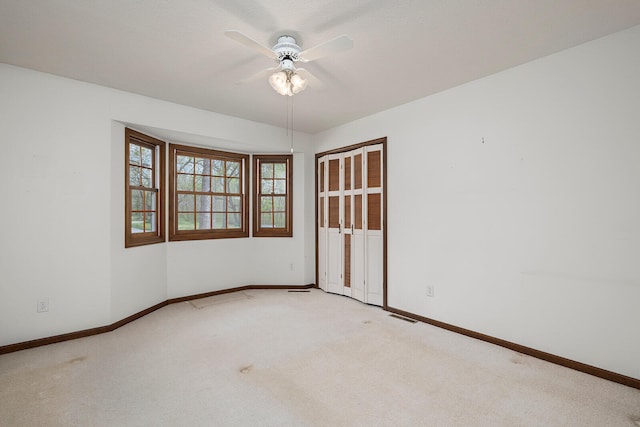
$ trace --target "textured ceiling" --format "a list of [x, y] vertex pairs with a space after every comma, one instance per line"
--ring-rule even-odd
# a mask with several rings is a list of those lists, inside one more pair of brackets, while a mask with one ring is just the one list
[[323, 89], [310, 87], [294, 97], [296, 130], [315, 133], [553, 53], [640, 23], [640, 0], [238, 0], [0, 0], [0, 62], [11, 64], [278, 126], [286, 126], [286, 98], [275, 93], [264, 78], [240, 85], [235, 83], [265, 68], [275, 66], [273, 62], [224, 36], [224, 30], [237, 30], [268, 46], [273, 45], [280, 34], [294, 34], [303, 50], [345, 33], [354, 40], [354, 48], [304, 65], [325, 83]]

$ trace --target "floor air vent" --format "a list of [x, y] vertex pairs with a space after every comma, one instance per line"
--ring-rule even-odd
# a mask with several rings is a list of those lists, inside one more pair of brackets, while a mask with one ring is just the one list
[[309, 290], [288, 290], [288, 292], [293, 293], [308, 293], [311, 291]]
[[394, 314], [391, 314], [388, 316], [392, 317], [409, 322], [410, 323], [417, 323], [417, 321], [413, 319], [408, 318]]

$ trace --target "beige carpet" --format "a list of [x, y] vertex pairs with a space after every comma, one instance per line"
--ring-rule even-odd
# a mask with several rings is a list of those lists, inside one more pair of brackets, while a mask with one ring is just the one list
[[309, 293], [290, 293], [282, 290], [250, 291], [168, 306], [110, 333], [0, 356], [0, 426], [448, 426], [640, 426], [640, 391], [561, 367], [427, 325], [395, 319], [380, 309], [316, 290]]

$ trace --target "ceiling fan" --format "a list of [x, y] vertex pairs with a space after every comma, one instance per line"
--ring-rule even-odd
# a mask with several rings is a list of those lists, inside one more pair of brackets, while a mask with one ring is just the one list
[[320, 82], [308, 70], [296, 67], [295, 62], [310, 62], [335, 53], [347, 50], [353, 47], [353, 40], [345, 34], [303, 51], [293, 36], [287, 35], [280, 36], [276, 44], [270, 49], [238, 31], [231, 30], [224, 33], [227, 37], [238, 42], [255, 51], [276, 61], [278, 65], [261, 71], [239, 83], [244, 83], [269, 74], [269, 81], [274, 90], [280, 94], [291, 96], [305, 89], [309, 80], [312, 86], [320, 86]]

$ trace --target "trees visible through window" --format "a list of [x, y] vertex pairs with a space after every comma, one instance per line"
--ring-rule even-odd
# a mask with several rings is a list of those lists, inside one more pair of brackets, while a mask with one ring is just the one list
[[170, 218], [170, 240], [184, 240], [241, 237], [248, 237], [248, 155], [176, 145], [171, 144], [170, 149], [170, 163], [171, 167], [170, 180], [171, 213]]
[[[249, 237], [249, 155], [173, 144], [169, 144], [169, 241], [245, 237]], [[125, 136], [125, 247], [137, 246], [165, 241], [164, 222], [165, 142], [126, 128]], [[253, 214], [253, 235], [257, 237], [291, 237], [293, 209], [292, 202], [292, 177], [293, 155], [254, 155]]]
[[254, 219], [253, 236], [258, 237], [292, 237], [292, 155], [254, 155], [254, 175], [255, 179], [254, 198]]
[[164, 142], [126, 128], [125, 136], [125, 247], [129, 247], [164, 242], [163, 210], [164, 154]]

